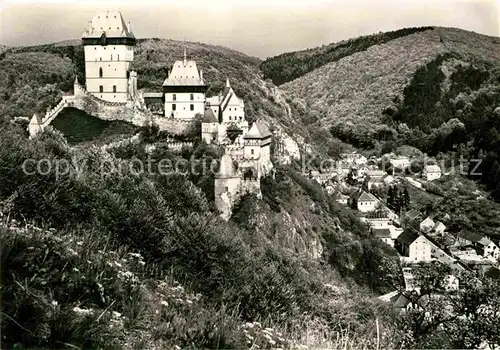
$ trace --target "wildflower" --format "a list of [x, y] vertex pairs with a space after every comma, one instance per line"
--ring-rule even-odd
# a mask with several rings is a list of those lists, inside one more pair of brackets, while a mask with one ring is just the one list
[[173, 347], [177, 350], [180, 350], [182, 348], [180, 346], [176, 345]]
[[72, 270], [75, 272], [79, 272], [80, 270], [78, 268], [74, 267]]
[[188, 304], [192, 304], [192, 301], [188, 299], [186, 301]]
[[168, 302], [167, 302], [163, 300], [161, 301], [161, 305], [166, 306], [168, 306]]
[[33, 250], [34, 248], [35, 247], [31, 246], [26, 249], [30, 250]]
[[78, 256], [78, 253], [74, 250], [70, 248], [68, 248], [68, 252], [74, 256]]
[[145, 264], [145, 262], [143, 261], [139, 261], [139, 264], [142, 266], [146, 265]]
[[106, 264], [111, 267], [113, 267], [113, 264], [109, 262], [106, 263]]
[[116, 266], [121, 267], [123, 266], [118, 262], [116, 261], [114, 262]]
[[271, 339], [272, 340], [267, 341], [270, 343], [268, 344], [274, 345], [277, 343], [275, 341]]
[[83, 241], [78, 241], [76, 244], [79, 246], [83, 245]]
[[252, 328], [254, 327], [254, 324], [249, 322], [246, 322], [244, 325], [245, 327]]
[[155, 314], [159, 314], [159, 310], [156, 309], [155, 312]]
[[253, 340], [255, 338], [253, 336], [249, 334], [245, 334], [245, 335], [249, 340]]
[[54, 300], [50, 303], [54, 306], [54, 307], [58, 305], [58, 302]]
[[112, 313], [113, 317], [118, 318], [120, 318], [122, 316], [121, 313], [114, 311], [112, 311]]

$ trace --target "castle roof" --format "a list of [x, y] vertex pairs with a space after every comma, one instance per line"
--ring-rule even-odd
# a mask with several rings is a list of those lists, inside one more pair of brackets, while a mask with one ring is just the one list
[[91, 22], [90, 27], [86, 29], [82, 36], [84, 38], [100, 38], [104, 33], [106, 37], [121, 38], [127, 37], [130, 38], [135, 38], [135, 37], [130, 28], [125, 22], [120, 11], [108, 11], [110, 10], [98, 13]]
[[255, 121], [249, 131], [245, 134], [244, 138], [247, 139], [263, 139], [271, 136], [271, 134], [268, 128], [262, 123], [258, 121]]
[[187, 61], [185, 57], [184, 60], [179, 60], [175, 62], [169, 75], [164, 81], [163, 86], [206, 86], [197, 67], [196, 62], [192, 60], [188, 60]]
[[202, 123], [217, 123], [218, 121], [211, 108], [206, 108], [204, 114], [202, 121]]
[[216, 175], [217, 178], [226, 178], [235, 177], [236, 175], [236, 170], [233, 161], [232, 157], [228, 154], [226, 153], [221, 157], [220, 164], [219, 172]]

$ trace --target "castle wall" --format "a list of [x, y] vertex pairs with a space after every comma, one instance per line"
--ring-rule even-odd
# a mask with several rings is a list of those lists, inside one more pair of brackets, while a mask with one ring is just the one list
[[233, 206], [235, 202], [240, 196], [240, 181], [241, 181], [239, 177], [234, 177], [232, 178], [216, 178], [214, 186], [215, 196], [215, 204], [220, 212], [223, 219], [227, 220], [230, 218]]

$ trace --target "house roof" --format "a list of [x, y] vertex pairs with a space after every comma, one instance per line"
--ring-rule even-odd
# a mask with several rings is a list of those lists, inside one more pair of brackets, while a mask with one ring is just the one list
[[462, 231], [457, 234], [457, 238], [459, 238], [467, 240], [471, 242], [478, 243], [484, 238], [484, 236], [480, 234], [468, 231]]
[[388, 228], [373, 228], [372, 231], [374, 237], [379, 238], [391, 238], [391, 230]]
[[377, 198], [371, 194], [363, 191], [359, 198], [358, 197], [358, 201], [369, 202], [378, 202]]
[[127, 37], [131, 38], [135, 38], [135, 37], [131, 30], [127, 25], [124, 20], [120, 11], [104, 11], [97, 14], [92, 20], [89, 29], [88, 27], [81, 37], [86, 38], [100, 38], [104, 32], [107, 37], [116, 38]]
[[427, 218], [423, 220], [420, 224], [421, 225], [431, 225], [433, 227], [435, 226], [435, 222], [429, 217], [427, 217]]
[[408, 229], [406, 230], [405, 230], [398, 236], [396, 240], [401, 243], [408, 245], [409, 245], [415, 241], [420, 235], [418, 232], [412, 229]]
[[446, 227], [442, 222], [438, 221], [435, 224], [435, 225], [433, 229], [436, 230], [440, 229], [445, 230], [446, 228]]
[[203, 115], [202, 123], [217, 123], [218, 121], [213, 112], [211, 108], [206, 108], [204, 112], [204, 117]]
[[143, 95], [144, 98], [161, 98], [163, 97], [163, 93], [161, 92], [144, 92]]
[[169, 75], [164, 81], [163, 86], [205, 86], [204, 82], [197, 67], [196, 62], [191, 60], [183, 59], [185, 60], [179, 60], [175, 62]]
[[429, 165], [425, 166], [425, 171], [428, 173], [441, 173], [441, 170], [439, 166], [435, 165]]
[[398, 297], [394, 303], [394, 307], [397, 308], [405, 308], [410, 304], [410, 300], [402, 293], [400, 293]]
[[271, 136], [272, 135], [267, 127], [262, 123], [258, 121], [255, 121], [249, 131], [245, 134], [244, 138], [247, 139], [263, 139]]
[[227, 153], [222, 156], [222, 157], [220, 161], [220, 166], [218, 174], [216, 174], [216, 177], [221, 178], [226, 178], [235, 177], [236, 175], [236, 171], [234, 163], [231, 156]]
[[416, 210], [412, 209], [408, 211], [405, 213], [405, 217], [406, 216], [411, 220], [413, 220], [420, 215], [420, 214], [421, 213]]

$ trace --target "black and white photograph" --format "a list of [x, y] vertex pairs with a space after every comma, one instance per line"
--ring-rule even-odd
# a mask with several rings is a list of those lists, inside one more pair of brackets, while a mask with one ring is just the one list
[[280, 349], [467, 349], [500, 350], [500, 2], [496, 0], [211, 0], [0, 0], [0, 349]]

